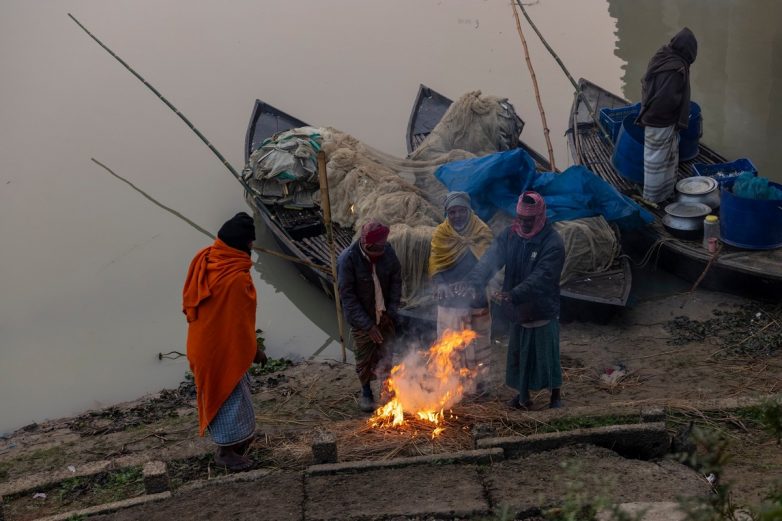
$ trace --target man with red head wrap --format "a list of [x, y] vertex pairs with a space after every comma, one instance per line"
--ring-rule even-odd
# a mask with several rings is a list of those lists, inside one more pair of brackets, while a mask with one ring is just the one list
[[506, 268], [502, 291], [494, 295], [511, 325], [507, 359], [506, 384], [519, 392], [509, 403], [514, 408], [531, 408], [530, 390], [551, 389], [549, 408], [561, 408], [560, 390], [562, 379], [559, 351], [559, 283], [565, 258], [564, 244], [560, 236], [547, 221], [545, 200], [537, 192], [524, 192], [519, 198], [516, 210], [517, 216], [514, 223], [496, 237], [488, 251], [466, 278], [467, 286], [472, 286], [472, 291], [485, 287], [486, 282], [501, 268]]
[[385, 376], [390, 369], [392, 351], [391, 346], [399, 320], [398, 313], [401, 297], [401, 265], [391, 245], [387, 241], [390, 228], [373, 219], [361, 228], [360, 237], [341, 253], [338, 260], [338, 288], [345, 315], [350, 326], [355, 346], [356, 369], [362, 388], [362, 393], [359, 405], [362, 411], [369, 412], [375, 410], [375, 401], [370, 385], [371, 380]]

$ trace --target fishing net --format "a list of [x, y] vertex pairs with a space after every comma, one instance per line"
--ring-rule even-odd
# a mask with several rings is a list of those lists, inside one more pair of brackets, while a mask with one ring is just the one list
[[597, 216], [568, 221], [561, 221], [554, 223], [554, 227], [563, 239], [566, 252], [566, 257], [560, 281], [563, 285], [576, 276], [588, 273], [604, 271], [610, 268], [619, 252], [620, 247], [615, 233], [603, 216]]
[[508, 150], [517, 146], [523, 124], [516, 114], [514, 109], [507, 99], [490, 96], [483, 96], [480, 91], [474, 91], [465, 94], [451, 106], [440, 122], [414, 152], [409, 156], [413, 160], [429, 160], [438, 158], [442, 155], [454, 150], [463, 150], [479, 156], [494, 152]]
[[[251, 156], [243, 176], [266, 204], [282, 204], [289, 208], [305, 208], [320, 204], [315, 155], [320, 148], [326, 153], [332, 220], [340, 226], [357, 230], [369, 220], [377, 219], [391, 227], [390, 241], [402, 263], [403, 301], [408, 308], [432, 304], [427, 268], [431, 236], [435, 227], [444, 220], [443, 203], [447, 190], [433, 175], [440, 164], [510, 149], [516, 145], [522, 124], [506, 99], [483, 95], [477, 91], [466, 94], [453, 103], [438, 125], [409, 158], [403, 159], [382, 152], [341, 131], [329, 127], [318, 129], [306, 127], [285, 132], [266, 140]], [[613, 260], [617, 246], [615, 237], [604, 220], [596, 218], [557, 224], [558, 229], [563, 236], [568, 254], [565, 280], [577, 273], [604, 270]], [[496, 234], [510, 222], [509, 216], [498, 216], [489, 223]]]

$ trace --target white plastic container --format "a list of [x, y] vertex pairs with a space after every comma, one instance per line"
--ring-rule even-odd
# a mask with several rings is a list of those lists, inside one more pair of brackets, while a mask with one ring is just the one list
[[[710, 239], [715, 239], [717, 242], [720, 238], [720, 227], [719, 218], [714, 215], [709, 215], [704, 218], [703, 227], [703, 248], [710, 252]], [[713, 240], [711, 244], [715, 244]]]

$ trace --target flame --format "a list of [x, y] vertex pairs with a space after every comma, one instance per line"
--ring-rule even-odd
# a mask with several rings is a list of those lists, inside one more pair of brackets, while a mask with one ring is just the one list
[[414, 352], [407, 356], [403, 362], [393, 367], [388, 378], [385, 382], [385, 387], [393, 397], [389, 402], [376, 410], [369, 423], [372, 428], [399, 427], [406, 425], [405, 412], [414, 417], [433, 424], [432, 439], [438, 436], [446, 429], [442, 424], [445, 418], [444, 411], [462, 399], [465, 386], [474, 375], [473, 371], [462, 366], [458, 354], [468, 346], [478, 335], [473, 331], [466, 329], [461, 331], [448, 330], [425, 352]]

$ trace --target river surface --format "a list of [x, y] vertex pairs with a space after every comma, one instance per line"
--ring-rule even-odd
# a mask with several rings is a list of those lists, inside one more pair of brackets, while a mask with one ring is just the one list
[[[420, 82], [452, 98], [473, 89], [509, 97], [527, 123], [523, 139], [535, 148], [545, 152], [542, 128], [508, 0], [378, 0], [189, 2], [185, 0], [2, 0], [0, 6], [0, 431], [122, 401], [178, 384], [188, 366], [185, 358], [158, 361], [158, 352], [185, 351], [186, 324], [180, 308], [182, 280], [192, 255], [210, 241], [194, 228], [158, 208], [89, 160], [96, 158], [152, 196], [214, 233], [236, 211], [247, 210], [240, 187], [215, 157], [177, 117], [65, 16], [69, 11], [176, 105], [239, 170], [246, 127], [256, 97], [313, 124], [339, 128], [386, 152], [402, 156], [407, 118]], [[693, 97], [704, 109], [704, 140], [731, 158], [749, 156], [766, 176], [782, 181], [782, 117], [782, 2], [771, 0], [539, 0], [527, 9], [569, 70], [636, 101], [639, 82], [651, 54], [684, 24], [692, 27], [701, 44], [693, 70]], [[340, 358], [332, 304], [283, 260], [259, 257], [254, 275], [259, 297], [258, 321], [271, 356]], [[559, 167], [570, 164], [564, 136], [573, 89], [528, 26], [524, 24]], [[274, 248], [272, 239], [261, 227], [259, 245]]]

